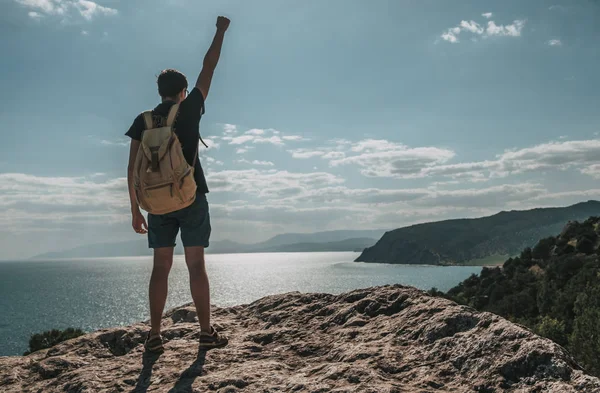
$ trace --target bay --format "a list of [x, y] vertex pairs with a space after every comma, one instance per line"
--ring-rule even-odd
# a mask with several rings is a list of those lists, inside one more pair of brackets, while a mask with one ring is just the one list
[[[87, 331], [130, 324], [149, 319], [147, 299], [148, 283], [152, 268], [152, 258], [138, 257], [71, 259], [60, 260], [0, 262], [0, 356], [21, 355], [27, 348], [30, 335], [55, 328], [77, 327]], [[351, 252], [325, 252], [321, 253], [283, 253], [215, 254], [207, 255], [207, 268], [210, 280], [212, 303], [222, 307], [248, 303], [267, 295], [294, 291], [307, 292], [323, 292], [336, 294], [359, 288], [396, 283], [424, 289], [435, 287], [445, 292], [472, 274], [481, 272], [481, 267], [440, 267], [436, 266], [372, 264], [352, 262], [360, 254]], [[191, 301], [188, 275], [183, 255], [175, 258], [169, 281], [168, 309]]]

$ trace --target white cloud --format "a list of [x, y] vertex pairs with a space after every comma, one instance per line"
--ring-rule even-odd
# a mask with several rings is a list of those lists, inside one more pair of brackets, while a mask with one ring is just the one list
[[229, 136], [222, 137], [223, 140], [229, 141], [230, 146], [231, 145], [238, 145], [243, 144], [247, 142], [252, 141], [256, 138], [255, 137], [251, 135], [243, 135], [239, 136], [235, 136], [237, 137]]
[[491, 12], [486, 12], [488, 13], [484, 13], [481, 15], [487, 19], [490, 19], [493, 15], [493, 13]]
[[583, 174], [593, 174], [597, 169], [590, 169], [590, 165], [600, 162], [600, 139], [570, 141], [560, 138], [558, 142], [550, 142], [526, 148], [508, 150], [498, 155], [493, 159], [473, 162], [449, 163], [456, 156], [452, 150], [436, 147], [411, 147], [386, 140], [368, 139], [333, 147], [329, 146], [293, 149], [288, 150], [292, 157], [298, 159], [326, 159], [332, 167], [347, 165], [355, 165], [359, 167], [362, 174], [368, 177], [413, 178], [444, 178], [472, 182], [480, 182], [516, 174], [549, 171], [562, 171], [573, 169]]
[[474, 21], [466, 21], [462, 20], [460, 24], [460, 29], [463, 31], [467, 31], [476, 34], [483, 34], [484, 30], [484, 28]]
[[107, 7], [102, 6], [92, 1], [84, 0], [78, 0], [73, 3], [78, 10], [81, 15], [87, 20], [91, 20], [94, 16], [99, 15], [115, 15], [119, 12], [117, 10]]
[[37, 12], [33, 11], [29, 12], [28, 11], [28, 16], [33, 19], [38, 20], [44, 17], [43, 16], [43, 15]]
[[542, 195], [548, 192], [544, 187], [538, 184], [526, 183], [521, 184], [509, 184], [498, 186], [494, 186], [481, 189], [466, 189], [435, 191], [424, 198], [417, 200], [415, 203], [422, 206], [446, 206], [470, 208], [496, 208], [500, 209], [510, 202], [521, 202], [534, 197]]
[[365, 139], [367, 140], [362, 140], [352, 146], [351, 151], [354, 152], [386, 151], [395, 149], [398, 147], [404, 147], [396, 143], [385, 140], [377, 139]]
[[306, 140], [302, 137], [297, 135], [286, 135], [282, 136], [282, 139], [288, 141], [299, 141]]
[[343, 152], [339, 151], [332, 151], [325, 153], [322, 157], [323, 159], [332, 160], [337, 160], [342, 159], [347, 155]]
[[[335, 158], [330, 159], [330, 166], [336, 166], [354, 164], [362, 168], [361, 173], [366, 176], [371, 177], [386, 177], [409, 178], [421, 177], [422, 170], [435, 165], [444, 163], [454, 157], [454, 152], [450, 150], [434, 147], [420, 147], [414, 148], [384, 140], [367, 139], [359, 142], [343, 157]], [[357, 153], [359, 154], [348, 155], [352, 153]]]
[[[302, 188], [282, 188], [282, 192], [270, 192], [260, 196], [261, 204], [250, 203], [243, 205], [220, 205], [216, 212], [218, 216], [224, 215], [234, 220], [246, 220], [264, 223], [293, 222], [297, 225], [308, 224], [308, 230], [314, 230], [316, 224], [318, 228], [343, 228], [357, 223], [366, 228], [394, 228], [414, 223], [456, 217], [470, 217], [490, 214], [527, 203], [533, 199], [552, 196], [543, 186], [531, 183], [522, 183], [473, 189], [453, 190], [419, 189], [395, 189], [387, 190], [375, 188], [363, 189], [354, 189], [339, 185]], [[572, 199], [587, 197], [587, 191], [573, 193]], [[294, 224], [286, 224], [285, 231], [290, 231], [289, 226]], [[554, 204], [558, 203], [555, 197]]]
[[[42, 177], [16, 173], [1, 173], [0, 178], [0, 220], [6, 225], [0, 232], [0, 237], [3, 248], [0, 258], [25, 258], [41, 252], [105, 241], [114, 241], [123, 240], [123, 234], [131, 234], [129, 223], [130, 218], [127, 188], [125, 178], [110, 179], [94, 174], [87, 177]], [[9, 244], [5, 239], [11, 239]]]
[[255, 148], [252, 146], [246, 146], [242, 148], [237, 148], [236, 150], [236, 154], [243, 154]]
[[353, 142], [347, 139], [343, 139], [337, 138], [339, 139], [335, 139], [329, 140], [329, 143], [336, 145], [339, 148], [344, 148], [344, 147], [352, 144]]
[[81, 34], [85, 36], [89, 35], [89, 32], [85, 30], [83, 30], [82, 29]]
[[[291, 149], [287, 152], [291, 153], [293, 158], [300, 159], [309, 159], [318, 157], [327, 160], [340, 159], [346, 156], [345, 152], [352, 149], [353, 142], [345, 139], [335, 139], [327, 142], [327, 146], [319, 147]], [[365, 147], [364, 144], [354, 148], [357, 149], [361, 149]]]
[[211, 191], [220, 192], [218, 191], [239, 192], [246, 193], [255, 196], [277, 198], [291, 195], [303, 192], [307, 189], [342, 183], [346, 180], [332, 174], [324, 172], [300, 173], [296, 173], [285, 171], [248, 169], [250, 170], [226, 170], [212, 173], [207, 176]]
[[240, 159], [242, 160], [237, 160], [238, 163], [242, 163], [246, 164], [262, 166], [274, 166], [274, 163], [270, 161], [265, 161], [255, 160], [251, 161], [244, 159]]
[[473, 181], [480, 181], [517, 174], [548, 171], [565, 171], [571, 169], [579, 171], [580, 173], [597, 177], [600, 160], [600, 139], [587, 140], [550, 142], [526, 148], [508, 150], [497, 156], [495, 160], [431, 166], [421, 172], [422, 176], [432, 177], [440, 176]]
[[225, 163], [221, 161], [209, 156], [201, 156], [201, 160], [202, 160], [209, 164], [213, 164], [221, 166], [225, 165], [223, 164]]
[[354, 189], [339, 185], [334, 186], [327, 186], [320, 188], [311, 188], [300, 194], [289, 197], [281, 201], [287, 203], [314, 203], [318, 205], [327, 204], [341, 204], [345, 205], [360, 204], [385, 204], [412, 201], [430, 195], [432, 191], [425, 189], [386, 189], [372, 188]]
[[36, 220], [25, 222], [15, 222], [15, 217], [26, 214], [37, 215], [40, 219], [51, 220], [56, 220], [55, 226], [59, 226], [60, 222], [76, 222], [83, 218], [97, 217], [111, 220], [118, 219], [118, 215], [126, 211], [128, 204], [127, 188], [125, 178], [119, 178], [102, 181], [92, 181], [101, 176], [79, 177], [42, 177], [17, 173], [2, 173], [0, 177], [0, 215], [5, 223], [7, 219], [16, 229], [37, 225]]
[[261, 129], [253, 129], [246, 131], [245, 134], [252, 135], [263, 135], [265, 134], [265, 130]]
[[[497, 25], [494, 21], [490, 20], [487, 22], [487, 26], [485, 27], [473, 20], [469, 21], [463, 20], [458, 24], [458, 26], [450, 28], [443, 32], [440, 37], [444, 40], [451, 43], [460, 43], [459, 35], [464, 32], [474, 35], [471, 39], [472, 41], [477, 42], [476, 37], [486, 38], [496, 36], [503, 36], [516, 37], [520, 36], [525, 24], [525, 20], [515, 20], [511, 25]], [[491, 18], [492, 13], [481, 14], [487, 19]]]
[[559, 170], [563, 170], [580, 167], [584, 165], [590, 165], [594, 163], [600, 163], [600, 140], [581, 140], [577, 141], [571, 141], [551, 142], [528, 148], [507, 151], [499, 156], [500, 170], [512, 173], [518, 173], [551, 169]]
[[46, 14], [53, 15], [63, 15], [66, 11], [66, 5], [64, 1], [58, 0], [16, 0], [17, 2], [25, 6], [30, 8], [35, 9]]
[[444, 33], [441, 36], [442, 39], [451, 43], [458, 43], [459, 41], [455, 34], [449, 31]]
[[223, 127], [224, 132], [222, 132], [226, 135], [230, 135], [238, 133], [237, 132], [237, 126], [232, 124], [224, 124]]
[[525, 20], [514, 20], [513, 24], [504, 26], [502, 25], [496, 25], [494, 21], [489, 21], [487, 28], [485, 31], [485, 36], [508, 36], [517, 37], [521, 35], [521, 32], [525, 24]]
[[552, 39], [546, 42], [550, 46], [562, 46], [562, 41], [559, 39]]
[[[280, 131], [272, 129], [252, 129], [248, 130], [241, 135], [237, 135], [237, 126], [226, 124], [224, 128], [224, 136], [220, 138], [228, 142], [229, 145], [241, 145], [249, 143], [258, 144], [270, 144], [278, 146], [284, 146], [286, 142], [291, 142], [304, 140], [301, 136], [293, 135], [283, 135]], [[243, 150], [244, 153], [247, 150]]]
[[567, 11], [568, 8], [566, 6], [558, 5], [553, 5], [548, 8], [551, 11]]
[[78, 14], [86, 20], [91, 21], [94, 17], [99, 15], [108, 16], [113, 16], [118, 14], [118, 10], [108, 7], [102, 6], [92, 1], [84, 0], [14, 0], [18, 3], [32, 10], [27, 14], [33, 18], [39, 18], [46, 15], [59, 16], [66, 18], [70, 17], [73, 13]]
[[[99, 141], [100, 144], [107, 146], [118, 146], [125, 147], [130, 145], [130, 140], [127, 138], [118, 138], [120, 139], [112, 140], [106, 140], [104, 139]], [[86, 35], [89, 33], [86, 31], [82, 31], [82, 35]]]
[[[333, 140], [329, 141], [329, 145], [334, 145], [330, 146], [309, 148], [300, 148], [287, 150], [291, 153], [293, 158], [300, 159], [309, 159], [319, 157], [327, 160], [340, 159], [345, 157], [346, 155], [345, 151], [351, 149], [352, 142], [345, 140]], [[358, 149], [363, 148], [362, 144]]]
[[423, 169], [419, 174], [423, 177], [448, 177], [454, 179], [460, 179], [470, 181], [484, 181], [488, 179], [488, 176], [486, 172], [498, 167], [497, 161], [482, 161], [480, 162], [471, 162], [454, 164], [438, 165]]
[[[480, 188], [446, 190], [435, 187], [424, 189], [389, 189], [369, 188], [357, 189], [343, 186], [344, 179], [326, 172], [296, 173], [286, 171], [249, 169], [236, 171], [226, 170], [209, 174], [208, 181], [211, 191], [216, 193], [233, 192], [261, 198], [264, 206], [281, 206], [298, 209], [307, 204], [317, 206], [341, 204], [353, 209], [360, 205], [389, 205], [390, 209], [401, 206], [405, 208], [434, 206], [453, 207], [481, 207], [502, 208], [506, 203], [523, 201], [548, 195], [547, 189], [538, 184], [531, 183], [509, 184]], [[75, 222], [95, 216], [94, 223], [123, 222], [127, 220], [129, 203], [125, 177], [99, 181], [91, 180], [106, 177], [98, 174], [87, 177], [42, 177], [16, 173], [0, 173], [0, 216], [20, 228], [36, 225], [40, 219], [50, 224], [53, 219], [57, 227], [66, 222]], [[596, 195], [585, 191], [569, 191], [569, 195]], [[19, 222], [16, 218], [26, 216], [35, 220]]]
[[[284, 209], [288, 214], [297, 213], [303, 209], [321, 208], [325, 211], [332, 209], [343, 209], [335, 215], [340, 219], [343, 213], [349, 222], [366, 222], [377, 216], [383, 219], [387, 216], [401, 212], [405, 215], [413, 215], [418, 212], [417, 216], [421, 216], [420, 220], [434, 212], [448, 212], [454, 209], [462, 209], [463, 215], [471, 215], [483, 211], [495, 212], [513, 203], [522, 202], [548, 194], [547, 190], [539, 184], [530, 183], [512, 184], [482, 188], [447, 190], [437, 188], [395, 189], [366, 188], [360, 189], [350, 188], [341, 184], [343, 180], [326, 173], [295, 174], [284, 171], [223, 171], [209, 177], [209, 184], [213, 184], [212, 188], [216, 192], [231, 192], [237, 190], [259, 197], [262, 202], [260, 210], [264, 211], [261, 220], [267, 220], [268, 209]], [[383, 227], [383, 223], [374, 221], [375, 227]], [[299, 214], [295, 220], [303, 221], [305, 217]], [[223, 182], [217, 189], [214, 183]], [[221, 206], [230, 210], [232, 206]], [[276, 215], [271, 220], [278, 220]], [[312, 183], [306, 183], [311, 178]], [[244, 210], [239, 206], [234, 208]], [[396, 221], [395, 226], [401, 226]]]
[[284, 144], [282, 138], [277, 135], [274, 135], [270, 137], [256, 137], [253, 141], [253, 143], [269, 143], [275, 145], [283, 146]]
[[326, 153], [325, 151], [316, 149], [307, 149], [302, 148], [298, 149], [289, 150], [287, 151], [291, 153], [293, 158], [302, 159], [307, 159], [317, 157], [323, 157]]
[[592, 164], [592, 165], [585, 167], [581, 169], [581, 173], [592, 176], [593, 177], [597, 179], [600, 179], [600, 164]]

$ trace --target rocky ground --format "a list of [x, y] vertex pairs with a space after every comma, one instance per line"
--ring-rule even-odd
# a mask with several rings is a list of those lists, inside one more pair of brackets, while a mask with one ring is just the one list
[[158, 357], [143, 355], [142, 341], [148, 328], [145, 323], [95, 332], [24, 357], [0, 357], [0, 392], [249, 392], [256, 393], [279, 392], [318, 393], [331, 392], [414, 393], [437, 392], [555, 392], [600, 392], [600, 380], [584, 374], [566, 351], [559, 346], [495, 315], [476, 311], [441, 298], [432, 297], [414, 288], [399, 286], [386, 286], [359, 290], [340, 295], [291, 293], [266, 297], [248, 305], [214, 309], [214, 323], [232, 339], [228, 348], [201, 353], [197, 351], [198, 328], [193, 307], [188, 305], [169, 311], [162, 322], [167, 340], [165, 353]]

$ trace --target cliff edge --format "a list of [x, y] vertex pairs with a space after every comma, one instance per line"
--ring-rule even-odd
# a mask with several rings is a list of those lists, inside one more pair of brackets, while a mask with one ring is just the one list
[[290, 293], [266, 297], [248, 305], [214, 309], [213, 322], [231, 338], [228, 348], [201, 353], [197, 351], [198, 328], [193, 307], [186, 305], [169, 311], [163, 320], [166, 351], [160, 357], [144, 355], [142, 343], [148, 327], [146, 323], [94, 332], [24, 357], [0, 357], [0, 391], [5, 392], [261, 392], [370, 392], [374, 393], [433, 392], [600, 392], [600, 380], [585, 374], [562, 347], [496, 315], [475, 310], [412, 288], [396, 285], [357, 290], [339, 295]]

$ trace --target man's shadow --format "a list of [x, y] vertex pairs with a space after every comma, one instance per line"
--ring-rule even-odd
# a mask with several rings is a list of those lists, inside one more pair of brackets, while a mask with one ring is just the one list
[[145, 351], [142, 357], [142, 363], [143, 367], [137, 380], [136, 385], [132, 393], [145, 393], [150, 385], [151, 383], [151, 379], [153, 366], [160, 357], [162, 353], [156, 353]]
[[183, 372], [178, 380], [168, 393], [175, 393], [192, 392], [192, 385], [197, 377], [201, 376], [203, 373], [203, 368], [205, 363], [206, 357], [206, 350], [200, 349], [198, 351], [197, 357], [193, 363]]

